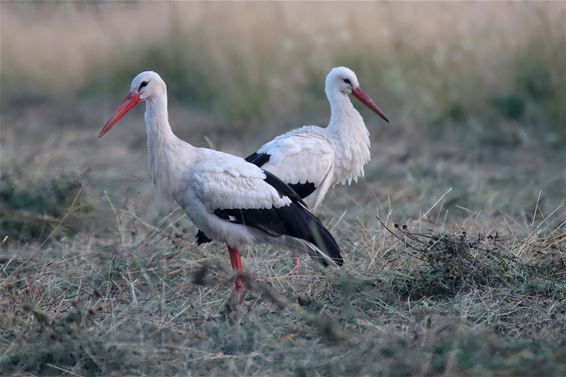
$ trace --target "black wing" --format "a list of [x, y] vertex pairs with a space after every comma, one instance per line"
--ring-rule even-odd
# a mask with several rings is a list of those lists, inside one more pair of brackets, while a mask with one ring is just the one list
[[[291, 188], [274, 175], [265, 170], [266, 177], [265, 181], [277, 190], [280, 195], [289, 197], [292, 202], [289, 206], [265, 209], [217, 209], [213, 213], [224, 220], [256, 228], [273, 237], [285, 235], [304, 240], [314, 245], [328, 256], [337, 264], [341, 266], [343, 262], [338, 245], [333, 237], [317, 217], [316, 217], [307, 209], [302, 200]], [[325, 258], [319, 258], [324, 265], [328, 264]]]

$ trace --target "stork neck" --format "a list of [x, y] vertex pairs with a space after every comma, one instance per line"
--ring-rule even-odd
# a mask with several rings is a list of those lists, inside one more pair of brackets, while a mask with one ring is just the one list
[[191, 164], [196, 154], [194, 147], [178, 138], [173, 132], [170, 126], [168, 118], [167, 101], [166, 96], [159, 96], [146, 100], [145, 120], [147, 132], [148, 158], [150, 172], [153, 181], [157, 189], [159, 202], [161, 198], [174, 198], [175, 193], [179, 191], [181, 182], [180, 176], [187, 166]]
[[331, 109], [331, 116], [327, 130], [329, 137], [335, 148], [336, 153], [335, 158], [335, 181], [343, 183], [354, 181], [360, 176], [363, 176], [363, 168], [370, 158], [370, 144], [369, 133], [359, 112], [355, 109], [348, 96], [338, 92], [333, 95], [328, 95]]
[[348, 95], [346, 95], [340, 92], [336, 92], [332, 93], [327, 93], [327, 95], [330, 105], [331, 114], [328, 126], [329, 130], [334, 131], [346, 131], [351, 126], [360, 123], [363, 125], [363, 120], [360, 114], [354, 107]]
[[149, 147], [161, 144], [166, 145], [171, 143], [176, 138], [170, 126], [168, 117], [167, 100], [167, 96], [159, 96], [154, 98], [150, 98], [146, 100], [145, 120], [148, 139], [148, 145]]

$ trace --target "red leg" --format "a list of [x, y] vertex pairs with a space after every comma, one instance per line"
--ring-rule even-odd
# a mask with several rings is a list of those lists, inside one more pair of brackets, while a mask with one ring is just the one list
[[295, 277], [298, 273], [299, 261], [299, 256], [297, 255], [293, 255], [293, 274]]
[[[231, 262], [232, 267], [235, 272], [239, 273], [243, 272], [241, 257], [239, 250], [235, 248], [228, 246]], [[234, 288], [237, 293], [244, 288], [243, 281], [241, 277], [237, 277], [234, 283]], [[243, 300], [243, 294], [242, 297]]]

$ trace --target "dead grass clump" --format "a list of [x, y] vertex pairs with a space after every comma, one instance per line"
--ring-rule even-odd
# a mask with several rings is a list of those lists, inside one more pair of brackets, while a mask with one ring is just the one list
[[549, 276], [553, 276], [557, 279], [566, 279], [566, 232], [538, 240], [529, 243], [530, 255], [529, 265], [534, 269], [543, 272]]
[[[560, 373], [560, 350], [551, 348], [542, 343], [534, 344], [527, 341], [515, 341], [501, 339], [491, 332], [471, 328], [460, 322], [444, 317], [440, 317], [426, 329], [410, 327], [411, 336], [387, 335], [369, 331], [358, 339], [357, 348], [349, 350], [344, 349], [340, 358], [336, 356], [323, 363], [324, 367], [310, 369], [310, 373], [317, 371], [327, 376], [354, 375], [409, 376], [419, 375], [426, 376], [472, 376], [495, 375], [499, 376], [540, 375], [554, 376]], [[380, 362], [372, 364], [370, 360]]]
[[410, 231], [406, 225], [400, 226], [395, 223], [395, 230], [387, 228], [394, 236], [400, 239], [410, 252], [412, 257], [421, 262], [417, 269], [394, 279], [391, 283], [402, 294], [417, 299], [425, 297], [447, 297], [456, 295], [462, 292], [489, 287], [499, 287], [507, 285], [521, 275], [520, 269], [524, 266], [511, 255], [503, 252], [498, 240], [498, 234], [492, 235], [485, 235], [481, 234], [471, 237], [464, 231], [460, 234], [440, 233], [425, 233]]
[[125, 354], [111, 344], [106, 343], [105, 338], [97, 334], [93, 324], [95, 313], [91, 310], [86, 310], [79, 306], [72, 308], [58, 318], [52, 318], [37, 305], [22, 305], [24, 316], [31, 313], [35, 319], [35, 325], [27, 331], [20, 334], [14, 341], [10, 350], [0, 357], [0, 370], [4, 373], [8, 372], [25, 371], [43, 375], [54, 375], [73, 368], [80, 366], [81, 374], [90, 375], [99, 375], [108, 370], [127, 367]]
[[79, 218], [89, 211], [89, 206], [82, 191], [82, 183], [78, 177], [71, 175], [46, 178], [40, 181], [35, 181], [9, 173], [0, 175], [0, 236], [14, 239], [23, 242], [34, 240], [42, 241], [57, 233], [71, 235], [77, 232], [81, 223]]

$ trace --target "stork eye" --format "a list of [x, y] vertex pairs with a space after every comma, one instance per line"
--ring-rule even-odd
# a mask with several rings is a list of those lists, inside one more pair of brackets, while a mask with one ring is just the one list
[[344, 78], [343, 81], [349, 85], [352, 85], [350, 79], [346, 78]]
[[140, 85], [138, 91], [139, 91], [143, 88], [148, 85], [148, 81], [143, 81]]

